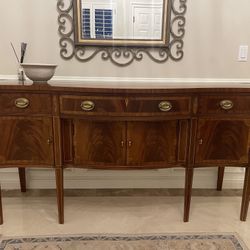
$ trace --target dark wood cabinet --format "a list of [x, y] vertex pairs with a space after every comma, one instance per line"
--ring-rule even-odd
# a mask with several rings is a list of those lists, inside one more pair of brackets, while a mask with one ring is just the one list
[[188, 122], [184, 120], [182, 121], [175, 120], [159, 121], [153, 121], [149, 122], [145, 121], [114, 122], [100, 121], [88, 121], [79, 119], [75, 119], [71, 122], [68, 120], [64, 122], [63, 143], [66, 150], [71, 156], [68, 157], [69, 161], [65, 157], [65, 163], [84, 168], [89, 167], [107, 167], [111, 168], [113, 166], [124, 168], [166, 168], [172, 166], [184, 165], [186, 158], [186, 153], [188, 133]]
[[51, 118], [17, 117], [0, 117], [0, 136], [1, 140], [0, 147], [0, 165], [11, 165], [15, 166], [24, 165], [43, 165], [52, 166], [54, 165], [53, 148], [53, 141], [52, 122]]
[[196, 160], [196, 164], [208, 164], [223, 165], [246, 164], [248, 163], [248, 153], [250, 146], [250, 120], [243, 119], [239, 120], [235, 120], [207, 119], [200, 119], [198, 123], [197, 142]]
[[178, 125], [178, 120], [172, 120], [168, 121], [148, 122], [127, 122], [127, 165], [132, 166], [149, 167], [151, 168], [168, 167], [172, 165], [178, 165], [178, 145], [179, 141], [184, 144], [183, 148], [187, 148], [185, 144], [187, 140], [186, 134], [181, 134]]
[[[96, 121], [74, 120], [73, 124], [74, 128], [73, 141], [74, 165], [85, 167], [89, 166], [104, 167], [118, 166], [125, 165], [125, 156], [126, 150], [124, 145], [126, 137], [125, 123], [121, 122], [106, 122]], [[70, 143], [65, 140], [64, 139], [65, 143]]]
[[219, 166], [218, 182], [217, 189], [221, 190], [225, 166], [245, 167], [246, 171], [243, 191], [241, 213], [241, 220], [246, 220], [250, 194], [250, 168], [249, 159], [250, 137], [250, 89], [232, 89], [226, 88], [198, 89], [116, 89], [57, 87], [43, 84], [35, 84], [31, 86], [0, 86], [0, 167], [18, 167], [22, 190], [25, 191], [25, 167], [54, 167], [56, 177], [59, 223], [63, 223], [64, 219], [63, 190], [63, 170], [68, 167], [85, 168], [116, 169], [150, 169], [174, 167], [185, 167], [184, 220], [188, 222], [191, 197], [193, 174], [195, 168]]

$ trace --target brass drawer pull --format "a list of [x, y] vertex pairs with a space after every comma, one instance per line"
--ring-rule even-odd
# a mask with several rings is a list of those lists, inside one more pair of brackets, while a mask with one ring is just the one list
[[94, 109], [95, 107], [95, 106], [94, 102], [87, 100], [85, 102], [84, 100], [81, 104], [81, 109], [85, 111], [90, 111]]
[[161, 111], [166, 112], [170, 111], [172, 108], [172, 104], [168, 101], [161, 101], [158, 106]]
[[29, 101], [27, 98], [17, 98], [15, 101], [15, 105], [18, 109], [19, 108], [23, 109], [28, 107], [30, 102]]
[[220, 103], [220, 107], [225, 110], [229, 110], [233, 108], [234, 105], [232, 101], [230, 100], [222, 100]]

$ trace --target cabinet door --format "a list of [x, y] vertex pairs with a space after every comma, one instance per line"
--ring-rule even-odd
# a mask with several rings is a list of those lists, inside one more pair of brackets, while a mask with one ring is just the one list
[[248, 163], [248, 152], [250, 144], [250, 135], [249, 137], [250, 129], [250, 120], [212, 120], [200, 119], [198, 123], [197, 143], [196, 152], [196, 163], [209, 163], [211, 166], [211, 163], [219, 164]]
[[13, 117], [0, 117], [0, 136], [1, 140], [0, 147], [0, 165], [25, 165], [27, 164], [32, 165], [54, 165], [53, 156], [52, 131], [52, 122], [50, 118], [35, 118]]
[[121, 122], [104, 122], [96, 121], [74, 120], [74, 135], [73, 139], [74, 149], [74, 165], [81, 165], [84, 167], [91, 166], [104, 167], [124, 165], [125, 153], [125, 139], [126, 134], [125, 127], [125, 123]]
[[147, 168], [167, 167], [169, 163], [174, 165], [181, 162], [185, 162], [186, 158], [187, 130], [187, 122], [185, 121], [182, 125], [183, 130], [181, 133], [180, 125], [179, 121], [175, 120], [169, 121], [145, 122], [127, 122], [127, 164], [131, 166], [139, 166]]

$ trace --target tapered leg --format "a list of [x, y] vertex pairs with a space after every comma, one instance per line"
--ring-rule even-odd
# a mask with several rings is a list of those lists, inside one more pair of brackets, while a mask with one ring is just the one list
[[3, 217], [2, 204], [1, 191], [1, 186], [0, 188], [0, 225], [4, 224], [3, 223]]
[[26, 177], [25, 168], [18, 168], [20, 183], [21, 192], [26, 192]]
[[189, 215], [191, 199], [192, 190], [193, 176], [193, 168], [186, 168], [185, 173], [185, 193], [184, 210], [184, 222], [188, 222], [189, 220]]
[[248, 211], [250, 195], [250, 167], [247, 167], [245, 172], [245, 176], [243, 192], [242, 198], [241, 211], [240, 220], [242, 221], [246, 221]]
[[57, 198], [58, 212], [58, 216], [59, 224], [63, 224], [64, 222], [64, 196], [63, 179], [63, 168], [56, 168], [55, 170], [56, 178], [56, 182]]
[[218, 167], [218, 173], [217, 186], [217, 190], [220, 191], [222, 190], [223, 181], [224, 175], [225, 167]]

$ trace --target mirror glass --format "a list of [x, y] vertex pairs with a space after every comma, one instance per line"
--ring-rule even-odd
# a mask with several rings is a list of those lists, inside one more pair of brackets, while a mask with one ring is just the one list
[[167, 0], [76, 0], [74, 5], [76, 18], [75, 19], [76, 25], [75, 40], [76, 44], [95, 45], [134, 45], [167, 45], [167, 31], [168, 27], [167, 23], [168, 17], [167, 13], [168, 11]]

